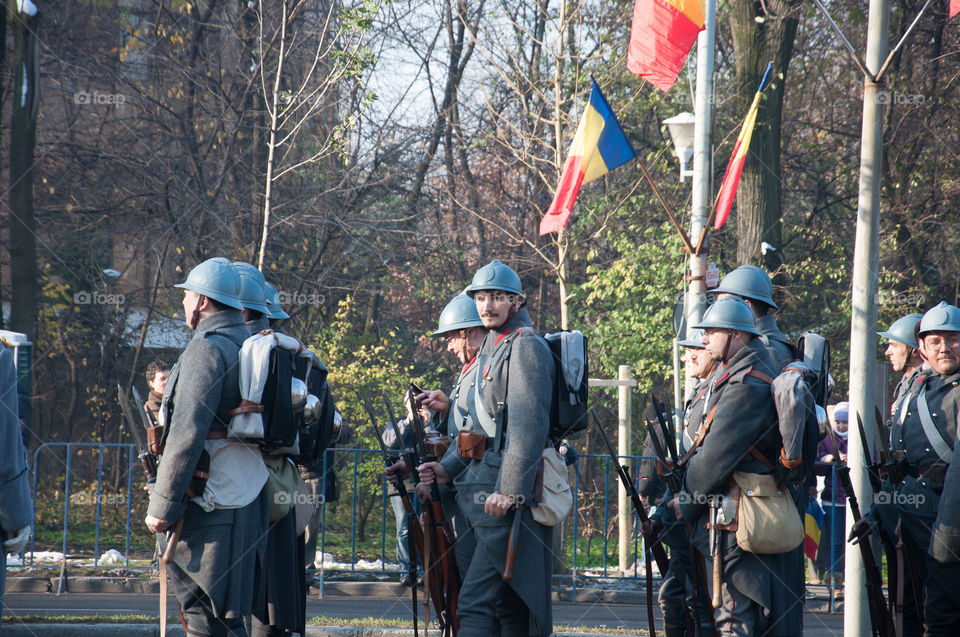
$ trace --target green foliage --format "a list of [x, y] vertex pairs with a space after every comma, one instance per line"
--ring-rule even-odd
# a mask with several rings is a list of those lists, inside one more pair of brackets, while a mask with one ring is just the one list
[[584, 300], [583, 309], [584, 331], [590, 340], [592, 376], [616, 377], [618, 365], [631, 364], [641, 393], [648, 392], [672, 372], [673, 307], [682, 296], [683, 255], [680, 242], [675, 230], [667, 223], [644, 227], [641, 223], [642, 218], [632, 212], [640, 207], [638, 198], [631, 198], [625, 207], [629, 212], [622, 212], [623, 224], [611, 230], [606, 242], [613, 255], [601, 261], [593, 250], [588, 255], [587, 280], [576, 288]]

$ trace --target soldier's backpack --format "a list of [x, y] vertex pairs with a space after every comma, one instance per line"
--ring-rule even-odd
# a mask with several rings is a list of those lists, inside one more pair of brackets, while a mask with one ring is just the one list
[[584, 430], [588, 423], [588, 357], [586, 337], [578, 330], [565, 330], [548, 334], [544, 337], [548, 344], [554, 359], [555, 366], [554, 385], [551, 406], [550, 439], [557, 440], [570, 437]]
[[780, 484], [804, 484], [813, 476], [819, 443], [826, 432], [822, 422], [825, 416], [824, 407], [829, 396], [828, 376], [829, 362], [829, 344], [822, 336], [808, 331], [800, 337], [797, 349], [803, 360], [791, 362], [772, 382], [771, 389], [777, 409], [779, 427], [783, 444], [774, 472]]
[[303, 357], [298, 357], [296, 363], [296, 376], [305, 380], [309, 393], [307, 406], [300, 416], [299, 423], [299, 453], [293, 459], [300, 466], [312, 466], [321, 461], [324, 453], [334, 439], [338, 436], [337, 409], [328, 380], [328, 371], [324, 364], [317, 359], [312, 361]]
[[232, 437], [255, 441], [265, 450], [292, 449], [296, 445], [298, 436], [297, 416], [291, 399], [295, 353], [302, 347], [296, 339], [265, 330], [247, 338], [242, 345], [239, 358], [241, 403], [230, 412], [231, 419], [228, 425], [228, 433]]

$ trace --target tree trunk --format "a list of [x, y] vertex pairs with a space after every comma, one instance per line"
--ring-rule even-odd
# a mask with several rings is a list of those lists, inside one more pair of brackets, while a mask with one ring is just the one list
[[761, 100], [755, 128], [736, 197], [737, 211], [737, 264], [762, 263], [761, 242], [768, 242], [779, 252], [782, 248], [782, 184], [780, 164], [782, 109], [786, 75], [792, 53], [798, 23], [796, 9], [799, 5], [798, 0], [771, 0], [761, 5], [750, 0], [732, 0], [730, 12], [730, 22], [734, 50], [739, 118], [744, 116], [755, 94], [767, 63], [773, 61], [773, 73], [770, 84]]
[[9, 0], [9, 16], [14, 33], [14, 52], [15, 86], [11, 122], [10, 144], [9, 207], [11, 286], [11, 329], [34, 336], [37, 307], [37, 262], [33, 192], [33, 176], [37, 110], [39, 98], [36, 31], [40, 17], [16, 13], [16, 2]]

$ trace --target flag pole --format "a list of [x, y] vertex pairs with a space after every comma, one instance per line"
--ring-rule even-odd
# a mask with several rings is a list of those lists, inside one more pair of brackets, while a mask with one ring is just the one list
[[[706, 230], [711, 208], [713, 153], [714, 58], [715, 54], [716, 13], [716, 0], [704, 0], [704, 29], [699, 33], [697, 43], [697, 63], [694, 144], [691, 216], [689, 237], [698, 237]], [[707, 264], [706, 250], [700, 250], [705, 240], [702, 236], [696, 249], [691, 253], [685, 308], [687, 332], [701, 319], [706, 307], [706, 287], [705, 276]], [[692, 390], [692, 379], [688, 379], [686, 388], [687, 396]]]
[[689, 237], [668, 206], [661, 194], [654, 180], [653, 180], [639, 154], [636, 158], [638, 165], [668, 217], [671, 222], [678, 232], [686, 250], [692, 254], [694, 249]]
[[[853, 265], [849, 392], [850, 410], [855, 413], [871, 413], [876, 403], [875, 378], [877, 369], [876, 358], [876, 335], [878, 311], [879, 230], [884, 114], [883, 86], [874, 80], [886, 57], [889, 46], [889, 0], [870, 0], [866, 46], [866, 71], [864, 78], [858, 208]], [[848, 550], [845, 571], [848, 595], [844, 608], [844, 636], [868, 634], [870, 623], [867, 606], [864, 602], [864, 574], [860, 552]], [[848, 464], [853, 488], [867, 509], [873, 503], [873, 494], [865, 468], [870, 458], [857, 436], [851, 436], [848, 452]], [[847, 516], [847, 534], [852, 526], [852, 517]]]

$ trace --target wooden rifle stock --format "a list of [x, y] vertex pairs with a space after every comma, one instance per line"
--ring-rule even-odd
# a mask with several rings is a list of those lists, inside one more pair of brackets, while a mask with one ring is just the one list
[[[864, 537], [857, 542], [861, 551], [866, 579], [867, 593], [873, 634], [882, 637], [895, 637], [895, 629], [887, 607], [887, 602], [884, 598], [882, 590], [882, 578], [880, 570], [876, 562], [870, 542]], [[841, 461], [839, 449], [832, 428], [827, 430], [834, 450], [834, 462], [837, 473], [846, 492], [848, 503], [855, 523], [859, 522], [862, 518], [858, 501], [849, 474], [849, 466]], [[864, 448], [864, 455], [869, 454], [871, 450]], [[865, 457], [864, 462], [866, 465], [870, 458]], [[857, 414], [858, 422], [861, 416]]]
[[505, 566], [502, 578], [504, 582], [511, 582], [514, 575], [514, 570], [518, 549], [520, 524], [522, 516], [522, 507], [518, 505], [514, 510], [514, 516], [508, 541]]
[[[608, 453], [617, 469], [618, 476], [630, 499], [633, 507], [640, 520], [642, 530], [648, 527], [649, 518], [644, 507], [637, 490], [630, 477], [626, 466], [620, 464], [619, 458], [616, 454], [599, 421], [595, 418], [599, 432], [606, 445]], [[669, 560], [663, 547], [658, 538], [644, 531], [643, 534], [646, 545], [653, 555], [662, 577], [668, 570]]]

